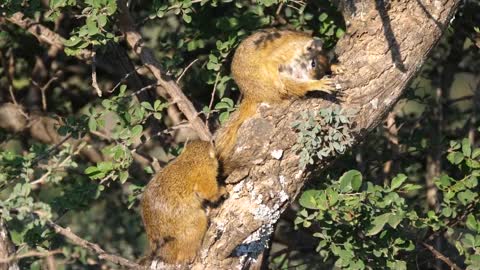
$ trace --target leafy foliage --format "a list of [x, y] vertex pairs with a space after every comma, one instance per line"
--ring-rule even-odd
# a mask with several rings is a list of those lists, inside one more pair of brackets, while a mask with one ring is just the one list
[[344, 153], [348, 146], [351, 146], [353, 142], [353, 137], [351, 133], [352, 117], [354, 116], [354, 112], [342, 109], [338, 106], [334, 106], [329, 108], [319, 110], [319, 112], [303, 112], [300, 119], [293, 123], [293, 127], [297, 130], [298, 137], [294, 150], [300, 150], [300, 167], [304, 168], [308, 164], [313, 164], [315, 155], [320, 160], [338, 154]]
[[[390, 185], [380, 186], [370, 182], [364, 182], [361, 173], [355, 170], [346, 171], [339, 179], [325, 184], [325, 188], [318, 190], [307, 190], [301, 195], [299, 202], [303, 209], [298, 212], [295, 224], [307, 228], [314, 228], [313, 236], [320, 239], [316, 249], [325, 261], [334, 256], [335, 266], [345, 269], [407, 269], [407, 265], [415, 265], [415, 254], [410, 253], [415, 250], [415, 245], [421, 245], [417, 237], [429, 231], [434, 234], [446, 231], [448, 235], [453, 235], [454, 244], [460, 255], [464, 256], [467, 269], [478, 269], [478, 260], [480, 253], [478, 249], [480, 236], [478, 225], [480, 204], [478, 178], [480, 171], [478, 160], [480, 148], [473, 149], [466, 139], [461, 142], [453, 142], [448, 158], [451, 163], [463, 169], [464, 174], [461, 179], [456, 179], [444, 174], [434, 181], [442, 195], [443, 200], [438, 211], [428, 211], [425, 216], [406, 201], [410, 193], [417, 191], [421, 186], [409, 182], [406, 175], [400, 174], [391, 180]], [[464, 224], [453, 227], [457, 219], [463, 216], [467, 217]]]

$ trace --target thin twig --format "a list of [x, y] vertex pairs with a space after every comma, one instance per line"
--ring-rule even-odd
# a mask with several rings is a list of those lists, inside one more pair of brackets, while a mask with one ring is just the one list
[[182, 72], [177, 79], [176, 81], [177, 85], [181, 79], [189, 68], [195, 63], [199, 60], [198, 58], [194, 60], [188, 65], [187, 66]]
[[57, 254], [63, 254], [62, 250], [53, 250], [51, 251], [43, 252], [35, 251], [31, 251], [21, 254], [16, 254], [7, 258], [0, 258], [0, 264], [3, 264], [8, 263], [13, 261], [17, 261], [24, 258], [35, 257], [48, 257]]
[[119, 265], [124, 266], [135, 269], [146, 269], [138, 264], [122, 257], [112, 254], [107, 253], [106, 251], [101, 248], [98, 244], [90, 242], [86, 240], [81, 238], [77, 235], [72, 232], [69, 228], [64, 228], [55, 223], [51, 221], [48, 221], [47, 224], [57, 233], [64, 236], [75, 244], [97, 254], [100, 259], [108, 261]]
[[56, 76], [54, 76], [42, 87], [36, 82], [32, 80], [32, 84], [38, 88], [41, 92], [42, 98], [42, 107], [43, 111], [47, 111], [47, 106], [46, 97], [45, 93], [48, 88], [50, 85], [52, 83], [58, 79], [58, 77]]
[[87, 144], [86, 142], [82, 142], [77, 148], [73, 154], [69, 155], [54, 168], [53, 167], [47, 170], [48, 171], [39, 178], [38, 179], [31, 182], [31, 185], [35, 185], [42, 184], [53, 171], [55, 169], [63, 167], [63, 166], [75, 156], [79, 154], [79, 153]]
[[70, 139], [72, 135], [71, 133], [66, 136], [59, 142], [55, 145], [51, 147], [48, 151], [41, 155], [35, 158], [32, 162], [32, 166], [39, 162], [41, 160], [49, 156], [52, 152], [56, 151], [59, 147], [69, 139]]
[[134, 68], [135, 69], [125, 75], [112, 89], [108, 91], [110, 93], [114, 92], [121, 84], [125, 82], [128, 78], [134, 74], [139, 70], [145, 67], [145, 65], [141, 65], [141, 66]]
[[158, 87], [159, 85], [155, 83], [155, 84], [148, 85], [136, 91], [131, 93], [129, 96], [130, 97], [132, 97], [139, 94], [140, 93], [144, 91]]
[[155, 134], [147, 138], [146, 139], [146, 140], [135, 147], [132, 151], [132, 153], [134, 152], [142, 146], [153, 139], [153, 138], [161, 136], [163, 134], [169, 134], [173, 131], [184, 128], [189, 127], [190, 127], [190, 123], [185, 121], [176, 125], [163, 130], [158, 132]]
[[459, 270], [463, 270], [453, 262], [447, 257], [445, 256], [437, 250], [432, 246], [424, 242], [422, 242], [422, 245], [426, 247], [435, 257], [436, 258], [442, 261], [450, 267], [450, 269]]
[[97, 94], [100, 98], [102, 95], [102, 90], [99, 88], [97, 80], [96, 67], [96, 52], [93, 48], [92, 53], [92, 76], [91, 74], [92, 80], [92, 86], [96, 91]]
[[18, 106], [14, 93], [13, 78], [14, 68], [14, 64], [13, 57], [10, 50], [6, 53], [10, 53], [10, 57], [8, 59], [8, 63], [7, 61], [4, 57], [0, 52], [0, 60], [2, 64], [7, 80], [9, 84], [8, 89], [11, 99], [13, 103], [14, 104]]
[[211, 94], [211, 98], [209, 104], [209, 108], [208, 112], [206, 116], [205, 125], [208, 125], [208, 120], [210, 116], [212, 108], [215, 95], [217, 86], [220, 73], [219, 71], [216, 76], [216, 77], [213, 89]]

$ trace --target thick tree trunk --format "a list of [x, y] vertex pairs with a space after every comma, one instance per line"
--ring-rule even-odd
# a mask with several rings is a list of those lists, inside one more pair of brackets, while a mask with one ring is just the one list
[[[218, 208], [211, 212], [211, 225], [207, 234], [202, 252], [192, 269], [237, 269], [246, 268], [263, 249], [269, 238], [275, 223], [288, 204], [293, 201], [311, 174], [326, 167], [327, 162], [303, 170], [299, 170], [299, 157], [292, 148], [295, 144], [297, 136], [291, 125], [303, 111], [315, 111], [332, 105], [331, 101], [313, 98], [294, 102], [286, 106], [271, 108], [263, 105], [255, 117], [245, 122], [239, 132], [239, 137], [234, 158], [248, 161], [245, 167], [234, 172], [226, 181], [232, 184], [229, 198]], [[364, 135], [381, 123], [383, 119], [400, 97], [408, 84], [423, 64], [428, 54], [440, 38], [457, 8], [459, 0], [450, 0], [356, 1], [339, 1], [348, 27], [346, 36], [342, 38], [337, 46], [337, 52], [340, 62], [344, 67], [346, 73], [338, 77], [343, 84], [344, 94], [338, 102], [343, 108], [353, 108], [357, 110], [354, 133], [357, 142], [361, 142]]]

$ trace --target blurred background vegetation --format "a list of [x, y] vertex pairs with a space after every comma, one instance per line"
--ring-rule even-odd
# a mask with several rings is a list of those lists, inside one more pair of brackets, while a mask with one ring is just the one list
[[[118, 269], [116, 265], [100, 261], [96, 256], [58, 236], [45, 223], [50, 220], [69, 228], [78, 235], [101, 246], [107, 251], [134, 260], [143, 254], [146, 243], [138, 208], [138, 198], [152, 174], [181, 152], [183, 142], [195, 137], [174, 105], [158, 95], [154, 79], [125, 42], [115, 21], [118, 9], [116, 0], [29, 0], [3, 0], [0, 6], [0, 147], [0, 199], [1, 217], [19, 254], [34, 250], [59, 250], [58, 254], [42, 257], [29, 257], [19, 261], [21, 269]], [[457, 14], [405, 96], [388, 116], [385, 123], [308, 184], [300, 202], [292, 204], [279, 221], [269, 247], [263, 256], [265, 269], [328, 269], [332, 267], [354, 269], [375, 268], [448, 269], [447, 265], [417, 239], [427, 237], [428, 243], [460, 268], [480, 269], [480, 211], [478, 178], [479, 174], [480, 78], [480, 1], [463, 1]], [[328, 1], [299, 1], [265, 0], [259, 1], [156, 0], [128, 2], [137, 27], [167, 74], [176, 80], [213, 131], [229, 117], [239, 99], [238, 89], [230, 75], [230, 63], [234, 49], [244, 37], [261, 28], [280, 27], [307, 31], [323, 40], [328, 48], [334, 48], [336, 42], [345, 32], [345, 24], [335, 6]], [[66, 39], [64, 50], [41, 43], [24, 29], [6, 19], [18, 11]], [[407, 213], [397, 222], [372, 217], [386, 210]], [[325, 201], [321, 193], [343, 195], [327, 208], [321, 206]], [[79, 57], [83, 49], [96, 52], [94, 62]], [[362, 218], [372, 218], [363, 225], [354, 221]], [[358, 196], [358, 203], [347, 200]]]

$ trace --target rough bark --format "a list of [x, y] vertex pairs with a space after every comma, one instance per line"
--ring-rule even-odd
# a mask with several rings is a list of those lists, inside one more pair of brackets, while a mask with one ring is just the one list
[[293, 201], [310, 175], [326, 167], [329, 162], [324, 162], [303, 170], [299, 170], [299, 157], [292, 149], [296, 141], [297, 136], [291, 126], [302, 111], [316, 111], [336, 103], [345, 108], [353, 108], [358, 110], [353, 131], [356, 141], [360, 143], [364, 135], [379, 125], [400, 97], [408, 84], [421, 67], [431, 49], [435, 46], [456, 10], [459, 0], [428, 1], [424, 0], [404, 0], [402, 1], [339, 1], [348, 27], [346, 36], [341, 39], [336, 50], [340, 62], [344, 67], [345, 73], [337, 78], [345, 90], [339, 100], [329, 100], [314, 98], [301, 100], [279, 107], [261, 106], [255, 117], [245, 122], [240, 130], [234, 158], [246, 161], [246, 166], [232, 173], [226, 181], [231, 184], [230, 197], [218, 208], [211, 212], [211, 225], [206, 237], [201, 255], [193, 265], [192, 269], [235, 269], [248, 268], [250, 263], [263, 249], [277, 220], [288, 204]]
[[[0, 220], [0, 259], [6, 259], [10, 257], [15, 254], [15, 249], [14, 245], [10, 240], [8, 231], [3, 221]], [[0, 263], [0, 270], [18, 270], [19, 268], [16, 261], [11, 261], [4, 263]]]

